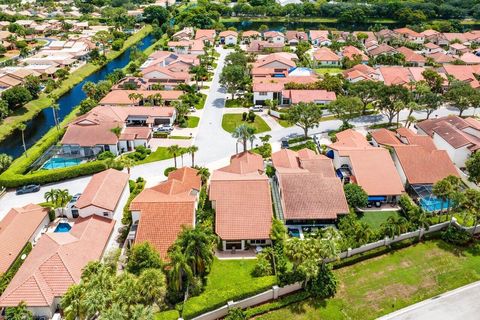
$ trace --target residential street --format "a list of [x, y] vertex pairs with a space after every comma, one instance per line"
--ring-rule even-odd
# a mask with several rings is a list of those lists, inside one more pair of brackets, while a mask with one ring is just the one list
[[[216, 48], [220, 55], [209, 90], [198, 128], [198, 132], [192, 143], [200, 148], [195, 155], [196, 164], [207, 167], [211, 170], [227, 165], [230, 157], [236, 152], [235, 141], [231, 135], [222, 129], [222, 119], [224, 112], [240, 112], [233, 110], [226, 110], [224, 106], [227, 93], [219, 84], [220, 75], [227, 54], [232, 51], [221, 48]], [[7, 192], [0, 200], [0, 218], [1, 220], [11, 207], [23, 206], [29, 203], [39, 203], [44, 201], [43, 197], [44, 193], [52, 188], [68, 189], [71, 194], [82, 192], [91, 177], [87, 176], [72, 180], [44, 185], [38, 193], [16, 196], [14, 191]], [[131, 178], [146, 177], [148, 187], [152, 186], [165, 179], [163, 172], [167, 168], [174, 165], [174, 159], [167, 160], [144, 164], [131, 168]], [[303, 130], [295, 126], [287, 128], [276, 125], [273, 130], [258, 135], [259, 137], [268, 134], [272, 136], [272, 147], [274, 151], [280, 149], [280, 140], [287, 135], [294, 133], [303, 134]], [[355, 118], [351, 123], [360, 129], [375, 122], [386, 121], [382, 115], [372, 115]], [[322, 121], [317, 128], [309, 130], [309, 134], [320, 134], [338, 128], [341, 123], [339, 120]], [[431, 118], [445, 116], [451, 114], [459, 114], [456, 109], [443, 107], [431, 114]], [[191, 156], [187, 153], [184, 157], [184, 165], [191, 165]], [[405, 110], [400, 113], [400, 120], [406, 120], [409, 111]], [[266, 111], [260, 115], [269, 125], [274, 119], [266, 119]], [[423, 113], [413, 113], [417, 119], [422, 119], [427, 116]], [[472, 115], [474, 110], [464, 111], [464, 115]], [[181, 160], [179, 156], [177, 161], [181, 166]], [[260, 144], [259, 138], [253, 143]]]
[[457, 289], [440, 295], [405, 308], [380, 318], [378, 320], [429, 320], [433, 319], [438, 320], [456, 320], [454, 319], [470, 320], [479, 319], [480, 311], [480, 306], [478, 302], [480, 299], [480, 282], [476, 282]]

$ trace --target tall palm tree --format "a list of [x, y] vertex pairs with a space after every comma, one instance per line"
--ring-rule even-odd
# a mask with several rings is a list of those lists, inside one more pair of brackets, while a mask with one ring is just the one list
[[462, 207], [473, 217], [474, 221], [474, 228], [472, 232], [473, 236], [476, 232], [480, 217], [480, 191], [475, 189], [468, 189], [465, 193], [464, 202], [462, 203]]
[[189, 151], [185, 148], [180, 148], [179, 153], [179, 154], [181, 158], [181, 166], [184, 167], [184, 155]]
[[164, 273], [160, 270], [151, 268], [152, 269], [147, 269], [142, 272], [139, 278], [139, 289], [142, 299], [146, 305], [150, 305], [153, 303], [157, 304], [158, 307], [161, 308], [166, 294], [166, 281]]
[[57, 129], [57, 130], [61, 129], [59, 127], [58, 110], [60, 110], [60, 107], [58, 103], [55, 103], [51, 105], [52, 110], [54, 119], [54, 122]]
[[256, 136], [254, 136], [255, 130], [256, 129], [252, 127], [245, 124], [240, 124], [242, 125], [237, 126], [233, 132], [232, 135], [233, 138], [241, 140], [243, 144], [243, 152], [247, 151], [247, 142]]
[[24, 133], [26, 129], [26, 125], [23, 123], [21, 123], [18, 127], [18, 128], [21, 132], [22, 138], [22, 142], [26, 158], [28, 155], [25, 141], [25, 137]]
[[432, 192], [434, 196], [441, 200], [441, 209], [439, 214], [439, 218], [438, 222], [440, 223], [441, 213], [443, 212], [444, 208], [444, 203], [447, 202], [449, 196], [452, 192], [453, 189], [451, 184], [449, 180], [443, 179], [433, 185]]
[[33, 315], [31, 311], [27, 309], [26, 302], [22, 301], [15, 307], [11, 307], [6, 309], [6, 319], [13, 320], [29, 320], [33, 319]]
[[85, 294], [84, 287], [80, 285], [72, 285], [67, 291], [64, 295], [61, 300], [61, 304], [64, 315], [66, 320], [85, 319], [85, 313], [84, 306], [82, 302], [84, 294]]
[[210, 176], [210, 174], [209, 169], [205, 167], [202, 167], [198, 169], [198, 171], [197, 175], [201, 177], [202, 184], [205, 185], [207, 182]]
[[212, 264], [214, 256], [214, 251], [215, 238], [213, 235], [202, 228], [198, 227], [194, 229], [190, 228], [184, 228], [178, 238], [178, 243], [181, 247], [188, 258], [192, 272], [194, 276], [202, 276], [207, 273], [210, 265]]
[[188, 148], [188, 152], [190, 153], [191, 157], [191, 166], [194, 167], [195, 165], [195, 153], [199, 150], [198, 146], [193, 145]]
[[121, 161], [122, 165], [127, 169], [128, 174], [130, 174], [130, 170], [135, 164], [135, 160], [131, 158], [127, 157], [123, 157]]
[[168, 147], [167, 150], [169, 153], [169, 154], [173, 156], [174, 160], [174, 165], [176, 169], [177, 167], [177, 155], [179, 154], [180, 150], [180, 149], [179, 145], [172, 145]]

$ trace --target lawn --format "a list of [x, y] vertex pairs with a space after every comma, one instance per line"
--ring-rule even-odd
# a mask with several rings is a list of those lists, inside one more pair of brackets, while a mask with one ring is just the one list
[[196, 106], [194, 107], [198, 110], [203, 109], [206, 101], [207, 96], [204, 94], [202, 94], [202, 96], [200, 100]]
[[243, 108], [244, 106], [242, 104], [243, 101], [240, 99], [229, 99], [225, 101], [225, 107], [228, 108]]
[[251, 273], [256, 263], [256, 259], [228, 260], [221, 260], [215, 259], [212, 268], [211, 273], [209, 274], [205, 290], [201, 295], [188, 299], [184, 306], [183, 315], [185, 319], [190, 319], [196, 315], [221, 306], [232, 300], [238, 300], [244, 297], [251, 296], [259, 292], [267, 290], [273, 286], [276, 280], [274, 276], [254, 278]]
[[340, 68], [318, 68], [313, 70], [319, 74], [323, 74], [322, 75], [327, 73], [332, 74], [337, 74], [342, 72], [343, 70]]
[[358, 213], [359, 220], [366, 223], [373, 229], [380, 229], [381, 225], [386, 222], [389, 217], [392, 216], [398, 217], [400, 212], [396, 211], [372, 211], [368, 212]]
[[334, 298], [326, 300], [307, 300], [256, 318], [264, 320], [273, 320], [288, 319], [292, 320], [309, 319], [373, 319], [383, 315], [475, 281], [480, 280], [480, 242], [470, 249], [461, 249], [450, 245], [440, 240], [433, 240], [421, 243], [349, 266], [334, 271], [339, 281], [338, 293]]
[[187, 128], [193, 128], [197, 127], [199, 122], [200, 118], [195, 116], [188, 116], [187, 124]]
[[142, 164], [147, 163], [164, 160], [169, 159], [174, 157], [168, 152], [167, 147], [158, 147], [157, 150], [156, 150], [149, 155], [143, 160], [137, 162], [136, 164]]
[[235, 128], [241, 124], [246, 124], [255, 128], [257, 134], [264, 132], [272, 130], [263, 119], [258, 115], [255, 118], [255, 122], [246, 122], [242, 121], [242, 114], [224, 114], [222, 121], [222, 127], [225, 131], [229, 132], [233, 132]]

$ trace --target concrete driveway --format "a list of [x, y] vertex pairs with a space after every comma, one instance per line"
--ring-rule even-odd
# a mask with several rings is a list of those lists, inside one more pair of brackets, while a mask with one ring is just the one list
[[480, 301], [480, 282], [476, 282], [471, 284], [443, 294], [397, 311], [382, 317], [378, 320], [453, 320], [457, 319], [468, 320], [473, 320], [480, 319], [480, 304], [477, 302]]

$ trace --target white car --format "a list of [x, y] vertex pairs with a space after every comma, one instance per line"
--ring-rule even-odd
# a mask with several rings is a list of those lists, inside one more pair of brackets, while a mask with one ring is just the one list
[[174, 130], [173, 126], [169, 125], [163, 125], [161, 126], [157, 127], [159, 128], [154, 129], [155, 132], [170, 132]]
[[259, 105], [255, 105], [255, 106], [249, 108], [250, 111], [257, 112], [262, 112], [263, 110], [263, 106]]

